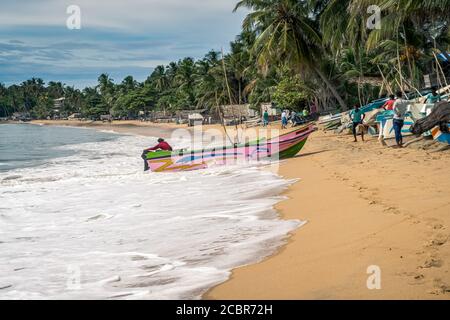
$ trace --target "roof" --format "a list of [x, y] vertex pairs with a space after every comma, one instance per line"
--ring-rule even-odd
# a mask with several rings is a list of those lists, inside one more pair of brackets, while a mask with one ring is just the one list
[[182, 117], [187, 118], [191, 115], [195, 114], [199, 114], [201, 115], [207, 112], [207, 109], [198, 109], [196, 110], [180, 110], [176, 112], [176, 114], [178, 117]]
[[245, 117], [253, 116], [254, 112], [254, 111], [250, 109], [250, 105], [248, 104], [242, 104], [240, 105], [223, 105], [222, 108], [225, 117], [229, 118], [230, 117], [234, 117], [247, 116]]
[[200, 119], [203, 119], [204, 117], [199, 113], [192, 113], [194, 114], [189, 114], [188, 117], [190, 120]]

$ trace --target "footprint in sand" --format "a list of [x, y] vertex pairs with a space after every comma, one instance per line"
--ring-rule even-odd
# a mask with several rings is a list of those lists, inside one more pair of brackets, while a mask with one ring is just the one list
[[427, 258], [422, 266], [424, 268], [433, 268], [431, 267], [440, 268], [442, 265], [442, 261], [439, 259], [433, 256], [429, 256], [431, 257]]
[[450, 292], [450, 286], [449, 286], [440, 279], [433, 279], [433, 286], [434, 288], [428, 291], [426, 291], [430, 294], [436, 295], [449, 294]]
[[[419, 281], [424, 279], [426, 277], [422, 274], [416, 274], [414, 277], [415, 280]], [[423, 283], [422, 281], [421, 283]]]
[[432, 224], [432, 228], [436, 230], [440, 230], [445, 228], [444, 227], [442, 224], [438, 223], [433, 225]]
[[444, 245], [447, 241], [448, 239], [448, 235], [442, 234], [436, 234], [433, 238], [428, 244], [428, 246], [432, 247], [436, 247]]
[[396, 214], [400, 214], [400, 210], [395, 207], [391, 207], [393, 206], [389, 207], [388, 206], [385, 210], [384, 208], [384, 212], [395, 214], [398, 215]]
[[436, 230], [441, 229], [445, 229], [445, 227], [440, 220], [433, 218], [427, 218], [425, 219], [424, 219], [429, 227]]
[[407, 274], [409, 278], [409, 282], [408, 280], [409, 285], [422, 285], [426, 283], [425, 277], [426, 276], [420, 273], [409, 273], [411, 274]]

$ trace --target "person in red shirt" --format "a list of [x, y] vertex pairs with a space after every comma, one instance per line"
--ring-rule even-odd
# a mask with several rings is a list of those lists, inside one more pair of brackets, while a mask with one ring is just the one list
[[386, 110], [393, 110], [394, 104], [396, 100], [394, 95], [390, 95], [389, 100], [381, 107], [384, 108]]
[[143, 150], [148, 152], [151, 151], [161, 150], [166, 151], [170, 151], [174, 150], [172, 148], [164, 139], [160, 138], [158, 140], [158, 144], [155, 146], [151, 148], [150, 148]]
[[147, 157], [146, 156], [148, 152], [154, 152], [160, 150], [166, 151], [170, 151], [174, 150], [172, 148], [164, 139], [160, 138], [158, 140], [158, 144], [151, 148], [144, 149], [142, 156], [141, 156], [144, 161], [144, 171], [148, 171], [149, 169], [149, 167], [146, 159]]

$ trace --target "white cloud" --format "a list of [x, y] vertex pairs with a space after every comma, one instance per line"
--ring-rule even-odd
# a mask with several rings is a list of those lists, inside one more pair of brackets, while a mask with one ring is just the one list
[[[10, 1], [0, 0], [0, 82], [19, 82], [34, 76], [40, 76], [47, 80], [70, 79], [77, 79], [78, 75], [85, 72], [95, 82], [95, 71], [108, 72], [115, 69], [117, 78], [133, 73], [140, 74], [141, 79], [155, 66], [177, 60], [187, 56], [200, 58], [211, 49], [219, 50], [222, 46], [226, 51], [229, 44], [240, 31], [242, 19], [246, 12], [231, 13], [238, 0], [30, 0]], [[69, 5], [78, 5], [81, 9], [81, 30], [67, 30], [66, 21], [69, 16], [65, 11]], [[85, 78], [85, 82], [91, 81]]]
[[236, 0], [114, 0], [47, 0], [35, 1], [23, 0], [19, 3], [14, 1], [2, 5], [2, 9], [0, 13], [0, 25], [5, 26], [64, 26], [68, 16], [66, 12], [67, 6], [76, 5], [81, 8], [82, 20], [82, 28], [97, 27], [141, 31], [151, 28], [149, 32], [169, 30], [175, 29], [194, 22], [202, 24], [202, 21], [209, 22], [220, 21], [225, 16], [229, 19]]

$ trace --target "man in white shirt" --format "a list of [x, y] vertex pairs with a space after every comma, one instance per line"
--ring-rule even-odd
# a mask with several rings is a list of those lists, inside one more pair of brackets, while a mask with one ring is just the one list
[[403, 99], [403, 95], [401, 91], [397, 92], [397, 98], [394, 104], [393, 109], [394, 113], [393, 124], [395, 135], [396, 142], [398, 147], [402, 147], [403, 145], [402, 128], [404, 125], [404, 120], [407, 109], [410, 102], [407, 100]]

